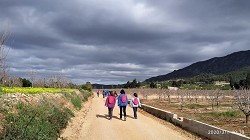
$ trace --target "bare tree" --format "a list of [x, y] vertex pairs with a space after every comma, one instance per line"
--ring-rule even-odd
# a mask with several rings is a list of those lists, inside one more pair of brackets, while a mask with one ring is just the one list
[[156, 93], [159, 97], [159, 100], [163, 100], [164, 91], [161, 89], [156, 89], [155, 91], [155, 95]]
[[250, 114], [250, 91], [248, 90], [242, 90], [240, 91], [235, 91], [235, 97], [236, 101], [235, 104], [236, 108], [240, 110], [244, 113], [246, 121], [246, 124], [248, 124], [248, 122]]
[[216, 104], [217, 108], [219, 108], [219, 104], [223, 94], [220, 90], [216, 90], [215, 92]]
[[214, 92], [212, 92], [212, 93], [207, 91], [207, 96], [206, 96], [208, 101], [211, 103], [212, 109], [213, 111], [214, 109], [214, 105], [217, 99]]
[[180, 108], [182, 111], [185, 103], [185, 99], [184, 101], [185, 97], [185, 91], [181, 90], [177, 90], [178, 97], [179, 96], [180, 96], [179, 100], [180, 106]]
[[55, 75], [56, 87], [58, 88], [62, 88], [62, 83], [61, 83], [63, 78], [62, 75]]
[[9, 86], [8, 85], [10, 79], [9, 70], [6, 64], [3, 64], [1, 68], [1, 75], [0, 73], [1, 77], [1, 85], [5, 86]]
[[219, 90], [216, 90], [212, 91], [205, 91], [207, 92], [207, 96], [206, 97], [211, 104], [213, 110], [214, 110], [214, 106], [216, 103], [217, 110], [219, 108], [219, 104], [222, 98], [223, 93]]
[[52, 88], [53, 86], [54, 88], [54, 78], [52, 77], [51, 76], [48, 80], [48, 87]]
[[50, 78], [49, 78], [48, 82], [48, 86], [50, 87], [57, 88], [64, 88], [68, 86], [69, 82], [68, 81], [63, 75], [59, 74], [60, 75], [55, 75]]
[[143, 89], [141, 93], [142, 93], [143, 97], [143, 99], [147, 100], [148, 98], [148, 90], [147, 89]]
[[196, 89], [192, 92], [195, 92], [193, 94], [195, 99], [195, 103], [198, 103], [199, 95], [198, 91]]
[[186, 91], [187, 99], [189, 101], [189, 105], [190, 103], [191, 105], [193, 98], [192, 94], [193, 96], [193, 91], [189, 90], [190, 91]]
[[62, 77], [61, 81], [60, 84], [61, 82], [61, 87], [64, 88], [68, 87], [69, 82], [68, 81], [65, 77]]
[[37, 72], [34, 70], [32, 70], [28, 72], [28, 74], [30, 78], [32, 84], [32, 88], [34, 86], [34, 82], [35, 82], [37, 76]]
[[9, 32], [7, 31], [5, 31], [0, 38], [0, 84], [2, 85], [11, 87], [16, 86], [22, 86], [22, 83], [20, 79], [16, 77], [10, 75], [9, 72], [9, 68], [6, 62], [8, 53], [9, 50], [6, 50], [6, 49], [5, 45], [4, 45], [8, 38], [9, 34]]
[[171, 96], [170, 98], [171, 94], [170, 90], [166, 89], [164, 89], [164, 100], [166, 95], [168, 98], [168, 102], [170, 105], [171, 101]]
[[9, 76], [7, 81], [6, 82], [7, 86], [12, 87], [21, 87], [22, 86], [22, 82], [20, 78], [12, 76]]
[[6, 62], [6, 60], [8, 53], [5, 48], [4, 42], [5, 43], [8, 37], [9, 33], [10, 32], [5, 31], [2, 35], [0, 39], [0, 81], [2, 85], [4, 85], [8, 76], [8, 68]]
[[41, 78], [39, 79], [35, 81], [34, 80], [33, 87], [45, 87], [45, 82], [43, 78]]
[[180, 94], [177, 89], [176, 92], [177, 100], [180, 101]]

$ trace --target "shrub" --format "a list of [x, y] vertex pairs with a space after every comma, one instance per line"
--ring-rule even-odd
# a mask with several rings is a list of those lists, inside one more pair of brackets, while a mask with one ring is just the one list
[[72, 117], [75, 117], [74, 113], [73, 113], [71, 109], [70, 111], [70, 109], [66, 107], [65, 109], [64, 107], [64, 111], [69, 115]]
[[56, 139], [59, 135], [61, 129], [66, 127], [70, 115], [67, 113], [70, 111], [61, 110], [57, 108], [49, 106], [47, 104], [35, 106], [29, 105], [23, 105], [19, 104], [17, 107], [18, 111], [18, 113], [8, 113], [5, 117], [5, 118], [2, 122], [3, 130], [0, 134], [0, 139], [10, 139], [14, 140], [21, 139]]
[[221, 118], [226, 117], [238, 117], [242, 115], [243, 114], [239, 111], [233, 110], [232, 111], [220, 112], [210, 112], [206, 114], [216, 117], [223, 117]]
[[23, 108], [24, 107], [24, 103], [22, 102], [18, 102], [16, 105], [16, 109], [20, 109], [19, 110]]
[[63, 92], [64, 97], [68, 100], [71, 101], [71, 102], [77, 110], [80, 110], [82, 108], [82, 104], [83, 102], [88, 100], [88, 96], [89, 98], [92, 94], [93, 96], [93, 93], [89, 91], [81, 89], [80, 92], [82, 94], [77, 94], [77, 92], [73, 92], [69, 93], [67, 92]]
[[80, 110], [82, 107], [82, 99], [78, 96], [74, 97], [71, 99], [71, 101], [72, 103], [77, 110]]
[[187, 104], [186, 107], [190, 109], [195, 109], [208, 107], [208, 105], [196, 104]]
[[53, 112], [52, 114], [48, 116], [48, 123], [49, 121], [52, 126], [53, 126], [52, 129], [59, 134], [61, 129], [65, 128], [67, 125], [69, 117], [68, 116], [67, 112], [63, 111], [64, 110], [60, 110], [57, 108], [53, 108]]
[[91, 92], [92, 90], [92, 86], [90, 82], [86, 82], [86, 84], [83, 84], [81, 87], [82, 89], [87, 90]]
[[222, 117], [238, 117], [242, 115], [243, 114], [239, 111], [228, 111], [220, 113], [219, 112], [219, 116]]
[[[40, 104], [36, 105], [25, 104], [21, 102], [16, 103], [14, 110], [11, 110], [15, 113], [11, 113], [11, 111], [6, 109], [0, 105], [0, 113], [4, 114], [5, 118], [1, 122], [1, 126], [2, 130], [0, 133], [0, 139], [8, 140], [31, 139], [45, 139], [43, 140], [57, 139], [59, 136], [62, 129], [66, 127], [70, 118], [75, 116], [73, 112], [68, 108], [64, 108], [63, 105], [59, 105], [52, 99], [48, 99], [44, 98]], [[72, 93], [65, 91], [63, 93], [65, 96], [65, 98], [72, 102], [72, 103], [76, 109], [80, 110], [82, 106], [82, 102], [87, 100], [89, 96], [91, 96], [93, 92], [88, 92], [84, 90], [81, 91], [82, 94], [77, 94], [76, 92]]]
[[81, 96], [83, 97], [83, 101], [87, 101], [89, 97], [93, 95], [93, 93], [89, 91], [85, 90], [81, 90], [79, 91], [83, 94]]

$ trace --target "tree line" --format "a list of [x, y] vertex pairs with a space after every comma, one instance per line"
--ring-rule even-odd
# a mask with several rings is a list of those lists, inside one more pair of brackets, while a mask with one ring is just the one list
[[236, 89], [245, 89], [249, 90], [250, 88], [250, 73], [248, 73], [245, 79], [242, 79], [238, 81], [236, 81], [234, 77], [230, 77], [230, 87], [233, 89], [231, 90]]

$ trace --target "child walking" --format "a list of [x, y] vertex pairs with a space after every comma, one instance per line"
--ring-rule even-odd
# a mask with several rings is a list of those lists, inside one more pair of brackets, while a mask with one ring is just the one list
[[113, 115], [113, 111], [116, 101], [116, 99], [114, 95], [113, 91], [111, 91], [110, 94], [106, 99], [105, 106], [108, 107], [108, 110], [109, 118], [107, 119], [111, 120]]
[[122, 119], [122, 110], [124, 114], [124, 121], [126, 121], [126, 107], [128, 103], [128, 99], [126, 94], [125, 96], [125, 92], [123, 89], [120, 91], [120, 95], [118, 97], [118, 105], [120, 108], [120, 119]]
[[130, 102], [131, 107], [132, 106], [134, 114], [134, 119], [137, 119], [137, 109], [139, 105], [141, 108], [141, 104], [139, 99], [137, 93], [134, 93], [134, 98], [133, 96]]

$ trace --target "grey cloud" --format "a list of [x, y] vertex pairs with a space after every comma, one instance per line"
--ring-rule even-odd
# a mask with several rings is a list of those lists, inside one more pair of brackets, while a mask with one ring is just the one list
[[249, 22], [250, 2], [247, 0], [233, 0], [223, 1], [211, 0], [207, 1], [193, 0], [160, 0], [156, 1], [150, 0], [136, 0], [122, 1], [110, 0], [98, 1], [92, 0], [82, 1], [78, 0], [66, 1], [61, 1], [57, 0], [51, 1], [46, 0], [42, 1], [24, 0], [22, 2], [18, 0], [2, 0], [0, 3], [0, 20], [1, 32], [9, 28], [11, 33], [6, 45], [11, 48], [8, 58], [8, 62], [11, 72], [15, 75], [22, 76], [30, 70], [36, 70], [42, 75], [47, 75], [62, 74], [66, 76], [71, 80], [78, 83], [89, 81], [101, 83], [122, 83], [135, 78], [143, 80], [152, 76], [165, 74], [188, 65], [195, 62], [208, 59], [214, 57], [223, 56], [236, 51], [245, 50], [249, 49], [249, 36], [250, 32]]

